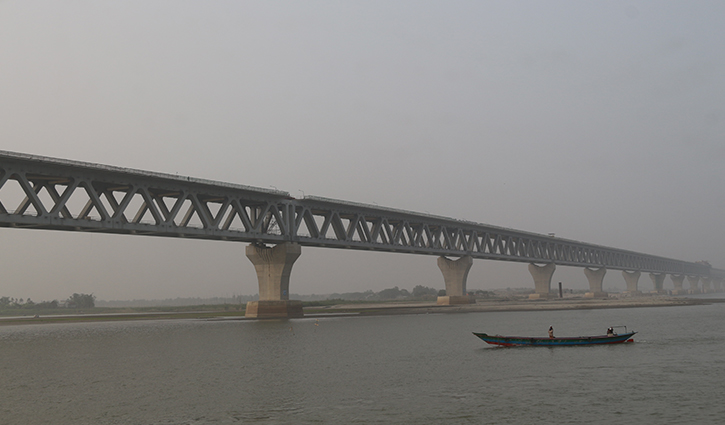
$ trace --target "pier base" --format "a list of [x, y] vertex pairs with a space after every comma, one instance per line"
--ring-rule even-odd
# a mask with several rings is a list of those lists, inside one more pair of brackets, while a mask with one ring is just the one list
[[263, 318], [300, 318], [304, 316], [303, 311], [302, 302], [298, 300], [281, 300], [277, 301], [251, 301], [247, 303], [246, 308], [245, 317], [262, 319]]
[[465, 295], [467, 296], [439, 296], [437, 299], [437, 305], [454, 305], [471, 304], [475, 304], [475, 298], [471, 296]]
[[594, 292], [588, 292], [584, 294], [585, 299], [586, 298], [607, 298], [609, 297], [608, 292], [602, 291], [598, 291]]

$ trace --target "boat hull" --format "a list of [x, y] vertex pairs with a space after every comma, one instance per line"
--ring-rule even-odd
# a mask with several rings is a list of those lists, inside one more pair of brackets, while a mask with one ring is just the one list
[[632, 332], [611, 336], [602, 335], [598, 336], [564, 337], [560, 338], [536, 337], [526, 337], [491, 335], [473, 332], [473, 334], [489, 344], [503, 346], [563, 346], [586, 345], [616, 344], [631, 341], [631, 337], [637, 332]]

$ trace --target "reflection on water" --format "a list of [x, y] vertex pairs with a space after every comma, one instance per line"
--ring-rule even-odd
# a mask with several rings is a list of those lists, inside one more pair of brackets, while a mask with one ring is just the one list
[[[2, 423], [108, 424], [369, 423], [637, 423], [718, 423], [725, 412], [722, 397], [725, 304], [711, 306], [532, 312], [509, 312], [311, 319], [284, 321], [168, 321], [16, 326], [0, 326], [0, 392]], [[470, 332], [543, 335], [551, 324], [559, 337], [603, 333], [608, 326], [622, 324], [640, 332], [634, 344], [592, 347], [500, 348], [486, 345]]]

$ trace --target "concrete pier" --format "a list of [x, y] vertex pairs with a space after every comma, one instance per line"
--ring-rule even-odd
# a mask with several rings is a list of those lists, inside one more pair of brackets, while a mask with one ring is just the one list
[[667, 275], [664, 273], [650, 273], [649, 275], [653, 283], [654, 289], [651, 293], [661, 294], [665, 293], [664, 288], [664, 280]]
[[625, 282], [627, 286], [626, 294], [631, 295], [637, 295], [642, 293], [638, 289], [638, 281], [641, 275], [640, 271], [629, 272], [624, 270], [622, 272]]
[[608, 294], [603, 291], [603, 280], [606, 273], [606, 268], [604, 267], [596, 269], [592, 269], [588, 267], [584, 268], [584, 273], [587, 278], [589, 282], [590, 288], [590, 292], [585, 293], [585, 297], [590, 298], [607, 298]]
[[711, 278], [709, 277], [701, 277], [702, 287], [702, 291], [703, 293], [707, 293], [712, 292], [711, 283]]
[[683, 284], [685, 277], [685, 275], [673, 275], [675, 274], [671, 275], [670, 276], [674, 286], [674, 290], [672, 292], [673, 295], [678, 295], [687, 294], [687, 291], [683, 289]]
[[711, 281], [713, 286], [713, 290], [716, 292], [721, 292], [722, 290], [722, 285], [723, 279], [719, 278], [711, 278]]
[[475, 303], [475, 298], [467, 296], [466, 288], [467, 276], [473, 264], [473, 259], [469, 256], [463, 256], [456, 260], [451, 260], [442, 256], [437, 259], [438, 266], [443, 275], [446, 289], [446, 295], [437, 297], [437, 305], [469, 304]]
[[689, 288], [688, 293], [693, 294], [699, 294], [700, 292], [699, 285], [700, 277], [698, 276], [687, 276], [687, 280], [689, 284]]
[[549, 263], [543, 266], [537, 266], [536, 264], [530, 263], [528, 269], [534, 279], [535, 289], [535, 293], [529, 295], [529, 299], [548, 299], [550, 296], [550, 289], [552, 277], [556, 267], [554, 263]]
[[293, 243], [283, 243], [272, 247], [250, 245], [246, 247], [246, 255], [254, 265], [257, 274], [259, 286], [259, 301], [252, 301], [247, 303], [245, 316], [256, 318], [280, 318], [303, 317], [302, 305], [301, 301], [289, 301], [289, 281], [292, 267], [297, 258], [302, 254], [300, 245]]
[[690, 289], [686, 290], [690, 294], [699, 294], [700, 292], [700, 276], [687, 276], [687, 281], [690, 285]]

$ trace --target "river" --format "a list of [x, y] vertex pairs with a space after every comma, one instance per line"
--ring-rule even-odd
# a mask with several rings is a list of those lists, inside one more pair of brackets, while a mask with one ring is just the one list
[[[725, 407], [725, 304], [694, 306], [585, 310], [466, 313], [363, 317], [308, 318], [287, 321], [197, 320], [168, 320], [42, 325], [0, 326], [0, 422], [4, 424], [344, 424], [532, 424], [641, 424], [724, 423]], [[497, 334], [544, 335], [551, 324], [558, 336], [601, 334], [611, 325], [625, 325], [638, 332], [634, 343], [611, 346], [496, 348], [471, 335], [473, 331]]]

